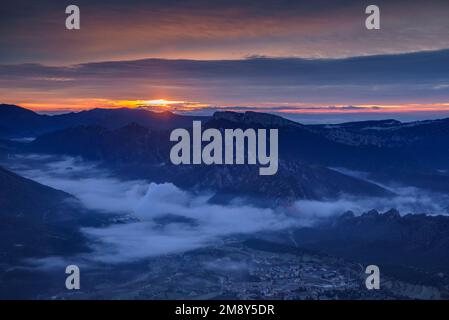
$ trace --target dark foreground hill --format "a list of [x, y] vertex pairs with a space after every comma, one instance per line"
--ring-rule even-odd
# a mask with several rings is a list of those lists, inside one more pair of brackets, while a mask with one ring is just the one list
[[77, 207], [76, 199], [64, 192], [53, 189], [17, 175], [5, 169], [0, 167], [0, 243], [1, 269], [10, 263], [19, 261], [21, 259], [56, 254], [67, 255], [75, 251], [84, 249], [84, 241], [78, 230], [82, 211]]

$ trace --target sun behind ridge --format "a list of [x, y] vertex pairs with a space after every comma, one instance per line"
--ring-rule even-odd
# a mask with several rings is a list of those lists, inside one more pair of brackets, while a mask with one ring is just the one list
[[175, 101], [164, 99], [157, 99], [153, 100], [146, 100], [145, 103], [146, 105], [157, 106], [166, 106], [176, 104], [181, 104], [185, 102], [183, 101]]

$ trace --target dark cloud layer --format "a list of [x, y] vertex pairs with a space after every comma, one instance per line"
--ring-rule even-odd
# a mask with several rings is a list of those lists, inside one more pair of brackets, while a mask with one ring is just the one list
[[343, 104], [348, 105], [373, 104], [447, 103], [449, 99], [449, 49], [443, 51], [333, 59], [266, 58], [208, 61], [151, 59], [141, 60], [91, 63], [57, 67], [37, 64], [0, 65], [0, 96], [9, 100], [38, 97], [43, 98], [68, 98], [137, 99], [149, 97], [167, 97], [184, 101], [199, 101], [215, 106], [232, 105], [252, 105], [276, 103], [280, 105], [299, 102], [312, 105], [330, 105]]

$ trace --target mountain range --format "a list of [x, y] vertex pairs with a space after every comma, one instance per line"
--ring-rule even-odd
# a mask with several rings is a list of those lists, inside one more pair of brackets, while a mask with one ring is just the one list
[[312, 199], [335, 198], [343, 194], [382, 196], [392, 195], [392, 193], [372, 183], [337, 172], [313, 160], [333, 152], [340, 153], [355, 147], [334, 142], [313, 132], [305, 126], [273, 115], [254, 113], [246, 113], [242, 115], [235, 113], [217, 112], [203, 124], [205, 128], [216, 128], [222, 130], [226, 128], [279, 128], [280, 156], [279, 170], [276, 175], [268, 177], [259, 176], [255, 166], [246, 165], [232, 166], [208, 166], [204, 165], [188, 166], [176, 166], [171, 164], [169, 157], [170, 148], [174, 143], [169, 141], [170, 130], [161, 130], [145, 127], [135, 122], [120, 128], [112, 129], [97, 125], [93, 126], [82, 125], [41, 135], [34, 141], [25, 145], [21, 150], [25, 152], [57, 154], [80, 156], [88, 160], [103, 162], [122, 176], [129, 178], [143, 178], [157, 182], [171, 182], [184, 189], [195, 191], [209, 191], [217, 193], [221, 198], [230, 197], [260, 197], [278, 201], [301, 199]]
[[130, 123], [135, 123], [156, 129], [166, 129], [190, 126], [193, 120], [200, 120], [204, 117], [188, 116], [182, 116], [167, 112], [154, 112], [143, 109], [135, 109], [131, 110], [126, 108], [110, 109], [104, 109], [100, 108], [84, 111], [53, 115], [49, 115], [39, 114], [30, 110], [14, 105], [4, 104], [0, 104], [0, 138], [20, 138], [35, 137], [39, 135], [57, 130], [83, 125], [95, 125], [102, 126], [106, 128], [116, 128], [124, 126]]
[[[13, 105], [0, 105], [0, 137], [4, 137], [0, 145], [0, 153], [4, 154], [16, 150], [23, 152], [62, 154], [81, 156], [87, 159], [103, 161], [126, 177], [142, 177], [158, 181], [168, 181], [193, 190], [209, 190], [232, 194], [244, 193], [248, 195], [276, 197], [280, 195], [289, 199], [302, 198], [313, 199], [332, 198], [344, 194], [384, 196], [390, 192], [377, 185], [334, 170], [334, 168], [344, 168], [362, 172], [370, 181], [378, 181], [384, 184], [397, 183], [442, 192], [449, 192], [449, 119], [405, 123], [394, 120], [352, 122], [332, 125], [305, 125], [274, 115], [255, 112], [216, 112], [210, 117], [198, 117], [179, 115], [168, 112], [159, 113], [141, 109], [96, 109], [51, 116], [38, 114], [32, 111]], [[277, 128], [279, 132], [280, 171], [271, 179], [255, 177], [251, 167], [230, 168], [215, 166], [176, 167], [171, 165], [168, 157], [170, 148], [174, 144], [169, 142], [169, 134], [172, 129], [180, 127], [190, 128], [193, 120], [202, 120], [204, 128]], [[29, 137], [38, 137], [30, 144], [18, 144], [6, 139]], [[198, 179], [198, 174], [210, 179]]]
[[[0, 105], [0, 137], [9, 138], [37, 137], [30, 147], [34, 152], [63, 153], [82, 156], [92, 159], [113, 161], [119, 168], [119, 161], [123, 162], [120, 170], [123, 174], [136, 175], [139, 170], [149, 177], [157, 178], [158, 174], [141, 165], [168, 163], [168, 131], [178, 127], [190, 128], [193, 120], [202, 120], [204, 128], [211, 127], [222, 128], [278, 128], [279, 134], [280, 162], [295, 163], [293, 167], [304, 166], [310, 172], [315, 171], [309, 167], [343, 168], [362, 172], [367, 179], [385, 184], [398, 183], [439, 192], [449, 192], [449, 119], [422, 121], [405, 123], [393, 120], [351, 122], [331, 125], [305, 125], [274, 115], [255, 112], [238, 113], [234, 112], [216, 112], [210, 117], [198, 117], [179, 115], [168, 112], [159, 113], [141, 109], [96, 109], [51, 116], [39, 114], [17, 106]], [[336, 187], [333, 192], [322, 192], [321, 197], [334, 196], [347, 192], [349, 188], [340, 188]], [[9, 142], [0, 144], [0, 154], [6, 152], [5, 148], [18, 147]], [[307, 197], [315, 192], [293, 192], [291, 196]], [[127, 170], [123, 169], [130, 163], [137, 163], [134, 170], [129, 164]], [[310, 187], [315, 190], [322, 190], [319, 185]], [[300, 171], [286, 173], [293, 176]], [[286, 163], [283, 168], [292, 166]], [[215, 168], [219, 170], [230, 171], [222, 168]], [[230, 184], [235, 185], [231, 179]]]
[[[14, 105], [0, 105], [0, 158], [6, 163], [12, 154], [43, 154], [68, 155], [94, 161], [123, 179], [144, 179], [154, 182], [171, 182], [180, 188], [194, 193], [208, 191], [216, 195], [210, 201], [227, 202], [238, 197], [250, 199], [252, 205], [269, 206], [288, 205], [299, 199], [320, 200], [337, 199], [344, 195], [388, 198], [396, 195], [386, 185], [392, 182], [445, 193], [449, 192], [449, 119], [405, 123], [394, 120], [368, 121], [321, 125], [305, 125], [274, 115], [255, 112], [216, 112], [210, 118], [179, 115], [168, 112], [159, 113], [141, 109], [96, 109], [59, 115], [42, 115]], [[423, 214], [401, 215], [393, 209], [382, 214], [373, 210], [358, 216], [350, 212], [316, 225], [281, 233], [277, 242], [327, 254], [367, 264], [375, 262], [381, 264], [383, 270], [412, 282], [421, 281], [427, 285], [437, 283], [442, 279], [438, 274], [449, 272], [449, 219], [445, 216], [431, 216]], [[39, 184], [0, 167], [0, 281], [12, 288], [17, 288], [17, 283], [27, 282], [22, 271], [14, 270], [11, 266], [28, 258], [71, 255], [88, 251], [87, 240], [80, 232], [80, 227], [108, 223], [99, 215], [92, 215], [80, 206], [76, 198], [64, 192]], [[246, 165], [226, 166], [189, 165], [175, 166], [170, 163], [169, 154], [173, 142], [168, 141], [172, 129], [181, 127], [190, 130], [193, 120], [201, 120], [204, 128], [216, 128], [220, 130], [231, 128], [276, 128], [279, 132], [279, 171], [273, 176], [259, 176], [257, 166]]]

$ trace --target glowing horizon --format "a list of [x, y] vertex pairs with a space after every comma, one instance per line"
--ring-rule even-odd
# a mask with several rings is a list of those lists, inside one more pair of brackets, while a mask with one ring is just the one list
[[389, 104], [364, 104], [352, 105], [348, 104], [318, 105], [310, 106], [310, 104], [298, 103], [286, 103], [252, 104], [235, 106], [231, 105], [213, 105], [205, 103], [194, 102], [190, 102], [183, 100], [172, 100], [168, 98], [125, 100], [111, 100], [98, 98], [96, 99], [78, 99], [53, 103], [48, 103], [8, 102], [37, 112], [78, 111], [89, 110], [97, 108], [115, 109], [118, 108], [144, 108], [153, 111], [171, 111], [177, 113], [187, 113], [199, 111], [216, 111], [220, 110], [241, 111], [256, 111], [272, 113], [300, 114], [341, 113], [392, 113], [437, 112], [449, 112], [449, 102], [433, 104], [418, 104], [414, 103], [410, 104], [395, 105]]
[[411, 0], [382, 1], [382, 26], [380, 30], [367, 30], [364, 26], [365, 6], [357, 2], [295, 1], [285, 2], [263, 0], [253, 3], [234, 0], [210, 3], [196, 0], [177, 1], [175, 5], [162, 1], [138, 1], [132, 4], [116, 2], [106, 6], [102, 1], [92, 0], [82, 4], [82, 28], [68, 31], [62, 23], [65, 16], [60, 4], [49, 0], [29, 4], [25, 12], [20, 2], [5, 3], [2, 7], [4, 34], [0, 41], [0, 102], [20, 105], [41, 112], [77, 111], [98, 108], [145, 108], [155, 111], [171, 111], [181, 113], [210, 113], [216, 110], [250, 110], [292, 115], [348, 114], [359, 113], [370, 117], [376, 114], [400, 113], [447, 112], [449, 104], [449, 21], [447, 17], [449, 2], [435, 0], [424, 9], [420, 2]]

